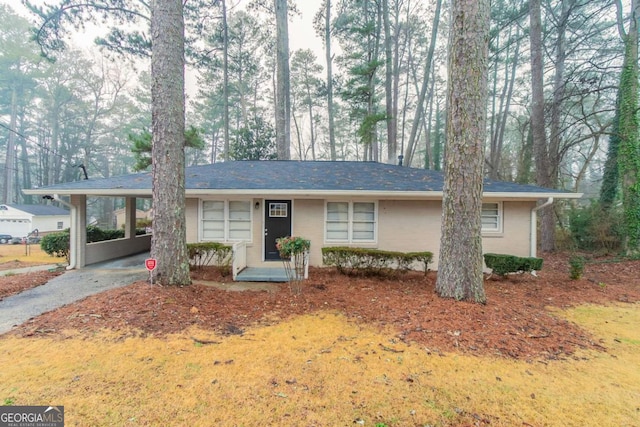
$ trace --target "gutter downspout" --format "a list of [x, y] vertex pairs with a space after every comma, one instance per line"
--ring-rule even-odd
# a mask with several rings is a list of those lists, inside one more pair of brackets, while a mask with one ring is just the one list
[[540, 205], [533, 208], [530, 213], [530, 248], [529, 257], [536, 257], [537, 247], [537, 211], [551, 205], [554, 201], [554, 197], [549, 197], [546, 202]]
[[[77, 210], [76, 206], [59, 198], [59, 194], [54, 194], [52, 198], [54, 200], [69, 208], [70, 210], [70, 229], [76, 231], [78, 227], [77, 214]], [[70, 255], [69, 264], [66, 268], [66, 270], [71, 270], [76, 268], [77, 260], [77, 254], [78, 248], [75, 239], [70, 235]]]

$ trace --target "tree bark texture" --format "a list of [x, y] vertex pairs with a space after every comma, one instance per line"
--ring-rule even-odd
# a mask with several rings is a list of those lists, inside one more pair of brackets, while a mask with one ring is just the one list
[[[373, 31], [368, 33], [367, 38], [367, 65], [370, 69], [367, 76], [367, 85], [368, 89], [367, 98], [367, 118], [375, 118], [378, 114], [378, 110], [376, 93], [377, 83], [375, 76], [378, 65], [372, 64], [379, 64], [380, 50], [380, 42], [382, 35], [382, 12], [380, 3], [374, 3], [376, 18], [376, 24]], [[376, 163], [380, 160], [380, 151], [377, 127], [377, 117], [368, 127], [368, 134], [367, 139], [371, 149], [371, 156], [368, 158]], [[364, 6], [365, 15], [369, 17], [369, 3], [365, 1]]]
[[222, 6], [223, 32], [223, 98], [223, 104], [224, 111], [223, 115], [224, 119], [224, 150], [223, 157], [225, 161], [229, 161], [230, 145], [230, 135], [229, 128], [230, 130], [229, 95], [229, 55], [228, 51], [229, 45], [228, 28], [227, 15], [226, 0], [221, 1]]
[[16, 133], [17, 117], [18, 113], [17, 108], [18, 100], [17, 89], [14, 82], [11, 89], [11, 104], [9, 130], [6, 149], [4, 182], [2, 199], [2, 203], [11, 204], [16, 201], [15, 195], [16, 195], [14, 180], [17, 174], [16, 161]]
[[389, 7], [388, 0], [383, 0], [382, 4], [383, 12], [384, 39], [385, 59], [385, 87], [387, 136], [387, 163], [394, 164], [398, 161], [397, 156], [397, 111], [394, 111], [394, 100], [397, 94], [393, 92], [393, 54], [392, 47], [391, 26], [389, 14]]
[[333, 96], [333, 78], [331, 44], [331, 0], [326, 0], [325, 19], [325, 54], [327, 66], [327, 103], [329, 127], [329, 136], [330, 158], [333, 161], [337, 160], [335, 137], [334, 109]]
[[[541, 186], [551, 188], [549, 162], [549, 157], [545, 127], [543, 73], [543, 63], [542, 54], [543, 50], [542, 39], [541, 6], [539, 0], [530, 0], [530, 38], [532, 91], [531, 124], [536, 171], [536, 183]], [[553, 212], [549, 207], [541, 210], [539, 214], [541, 227], [541, 245], [543, 251], [549, 251], [554, 249], [553, 232], [555, 225]]]
[[563, 103], [565, 99], [566, 92], [565, 81], [565, 67], [567, 59], [567, 27], [571, 11], [568, 2], [561, 2], [561, 13], [559, 21], [556, 26], [557, 30], [557, 36], [555, 44], [555, 50], [553, 92], [551, 108], [549, 144], [549, 182], [555, 189], [559, 174], [560, 161], [561, 157], [560, 152], [562, 144], [563, 133], [562, 126]]
[[291, 113], [290, 98], [290, 78], [289, 55], [288, 24], [288, 9], [287, 0], [275, 0], [277, 49], [276, 68], [277, 77], [276, 88], [276, 127], [277, 149], [278, 159], [283, 160], [290, 160], [290, 117]]
[[[621, 0], [615, 2], [617, 10], [617, 22], [619, 35], [625, 46], [625, 51], [619, 85], [616, 96], [616, 108], [609, 137], [606, 161], [605, 161], [599, 199], [601, 206], [604, 210], [609, 211], [618, 197], [620, 176], [619, 159], [619, 153], [621, 141], [621, 134], [620, 130], [621, 120], [621, 104], [623, 96], [629, 89], [624, 85], [630, 83], [625, 77], [629, 69], [629, 63], [634, 60], [630, 36], [625, 28], [625, 20], [623, 16], [623, 6]], [[633, 12], [638, 3], [634, 0], [631, 6], [630, 23], [629, 21], [630, 28], [637, 24], [633, 24]]]
[[[618, 113], [620, 141], [619, 152], [619, 169], [622, 191], [623, 218], [625, 235], [623, 243], [625, 254], [636, 257], [640, 252], [640, 151], [638, 113], [639, 102], [638, 97], [638, 79], [640, 74], [638, 64], [638, 53], [640, 6], [639, 0], [632, 0], [629, 18], [629, 30], [623, 37], [625, 53], [619, 87], [620, 95], [619, 109]], [[622, 9], [621, 2], [617, 8]]]
[[309, 82], [308, 77], [305, 80], [305, 93], [308, 100], [309, 127], [310, 135], [310, 145], [312, 157], [313, 162], [317, 160], [316, 151], [316, 143], [315, 126], [313, 110], [313, 106], [314, 106], [312, 101], [313, 97], [312, 88]]
[[[27, 140], [24, 138], [19, 138], [18, 141], [20, 145], [21, 150], [20, 155], [20, 160], [23, 166], [22, 169], [22, 188], [32, 188], [32, 174], [31, 167], [29, 161], [29, 154], [27, 146]], [[24, 114], [25, 110], [21, 108], [20, 117], [20, 133], [24, 135]], [[24, 204], [30, 204], [34, 203], [33, 199], [37, 196], [28, 195], [24, 195], [23, 200]]]
[[440, 104], [437, 102], [436, 107], [435, 135], [433, 146], [433, 169], [437, 171], [442, 171], [441, 161], [443, 149], [442, 134], [441, 136], [442, 119], [443, 113], [440, 108]]
[[[562, 108], [565, 97], [565, 65], [567, 58], [566, 50], [567, 46], [567, 29], [569, 17], [575, 2], [562, 1], [561, 6], [561, 14], [556, 25], [557, 35], [555, 46], [553, 93], [549, 126], [550, 132], [549, 137], [548, 156], [546, 160], [548, 177], [542, 186], [555, 189], [558, 183], [560, 163], [562, 156], [560, 152], [564, 133], [561, 129]], [[541, 211], [541, 248], [543, 252], [550, 252], [556, 249], [555, 238], [556, 223], [554, 208], [550, 207]]]
[[[513, 95], [514, 85], [517, 75], [517, 67], [519, 63], [520, 44], [519, 29], [516, 29], [516, 40], [513, 55], [511, 57], [511, 44], [507, 44], [504, 64], [504, 82], [501, 95], [499, 98], [499, 106], [497, 110], [495, 108], [496, 97], [494, 95], [494, 107], [492, 110], [492, 115], [491, 150], [489, 154], [489, 165], [488, 178], [495, 180], [502, 179], [501, 173], [503, 156], [504, 136], [507, 122], [510, 114], [511, 100]], [[497, 93], [497, 88], [496, 83], [498, 80], [497, 72], [499, 59], [496, 57], [493, 93]], [[512, 64], [510, 68], [508, 64]]]
[[445, 178], [443, 194], [443, 206], [440, 257], [436, 290], [441, 297], [445, 297], [482, 303], [486, 301], [483, 284], [483, 269], [481, 227], [484, 152], [483, 147], [486, 135], [487, 72], [490, 0], [452, 0], [451, 25], [449, 44], [448, 84], [447, 148], [445, 159]]
[[153, 187], [152, 191], [154, 215], [151, 254], [158, 262], [154, 274], [156, 283], [164, 285], [183, 285], [190, 284], [189, 266], [186, 244], [185, 201], [185, 156], [184, 152], [185, 138], [184, 57], [184, 28], [182, 0], [153, 0], [152, 5], [152, 20], [151, 24], [152, 42], [152, 175]]
[[424, 113], [424, 104], [429, 84], [429, 78], [433, 65], [433, 58], [435, 53], [442, 2], [442, 0], [437, 0], [436, 3], [432, 27], [429, 49], [427, 54], [425, 63], [424, 76], [418, 97], [410, 134], [406, 150], [405, 158], [408, 158], [404, 166], [411, 167], [411, 153], [417, 143], [420, 121]]

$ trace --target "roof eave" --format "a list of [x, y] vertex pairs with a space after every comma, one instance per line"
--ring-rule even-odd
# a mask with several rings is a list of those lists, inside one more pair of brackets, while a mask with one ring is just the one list
[[298, 190], [280, 189], [258, 190], [244, 190], [230, 189], [218, 190], [196, 189], [187, 189], [187, 195], [196, 196], [219, 195], [234, 195], [249, 196], [263, 198], [269, 197], [314, 198], [348, 197], [369, 198], [422, 199], [437, 199], [442, 197], [442, 191], [425, 191], [421, 192], [411, 191], [386, 191], [364, 190], [359, 189], [353, 190]]
[[138, 196], [151, 197], [152, 194], [150, 189], [124, 189], [120, 188], [114, 189], [55, 189], [42, 188], [38, 189], [22, 189], [23, 192], [28, 195], [61, 195], [65, 196], [76, 195], [99, 196], [121, 197], [130, 196]]
[[553, 198], [556, 199], [581, 199], [584, 193], [560, 192], [484, 192], [483, 195], [485, 198], [506, 199], [533, 200]]
[[[267, 190], [253, 189], [220, 189], [190, 188], [185, 191], [186, 196], [211, 196], [215, 195], [228, 196], [266, 197], [275, 196], [280, 197], [284, 195], [302, 198], [337, 197], [373, 197], [387, 199], [440, 199], [443, 195], [443, 191], [377, 191], [356, 189], [352, 190], [305, 190], [271, 189]], [[76, 195], [122, 197], [152, 197], [151, 189], [128, 189], [116, 188], [87, 190], [89, 189], [43, 189], [26, 189], [22, 192], [31, 195], [50, 195], [54, 194], [67, 196]], [[484, 192], [482, 197], [504, 200], [534, 200], [550, 198], [559, 199], [580, 199], [584, 193], [533, 192]]]

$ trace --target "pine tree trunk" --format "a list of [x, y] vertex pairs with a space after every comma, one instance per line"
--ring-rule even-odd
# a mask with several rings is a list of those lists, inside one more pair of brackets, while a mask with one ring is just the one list
[[2, 203], [11, 204], [15, 202], [15, 191], [14, 178], [18, 175], [16, 174], [17, 168], [15, 163], [16, 155], [16, 135], [17, 117], [18, 113], [17, 108], [18, 100], [17, 89], [14, 82], [11, 89], [11, 103], [10, 114], [9, 133], [7, 139], [4, 173], [4, 182], [2, 199]]
[[[613, 120], [608, 142], [607, 155], [604, 167], [599, 199], [602, 209], [608, 212], [616, 200], [618, 195], [619, 176], [618, 157], [620, 142], [620, 132], [619, 134], [620, 119], [619, 115], [620, 109], [620, 102], [621, 94], [619, 88], [616, 101], [616, 111]], [[626, 67], [623, 63], [623, 69]]]
[[184, 28], [182, 0], [153, 0], [152, 5], [152, 20], [151, 24], [152, 42], [152, 155], [153, 205], [154, 212], [151, 254], [157, 261], [157, 267], [154, 271], [156, 283], [164, 285], [190, 285], [189, 265], [186, 244], [185, 201], [185, 156], [184, 152], [185, 138], [184, 57]]
[[45, 185], [52, 185], [58, 183], [58, 178], [60, 174], [59, 162], [56, 156], [59, 152], [60, 117], [60, 106], [56, 94], [53, 94], [54, 98], [52, 107], [49, 116], [51, 121], [50, 123], [51, 131], [50, 144], [47, 156], [47, 172]]
[[228, 161], [230, 157], [230, 137], [229, 90], [229, 80], [228, 49], [229, 45], [227, 15], [226, 0], [221, 0], [223, 16], [222, 15], [223, 23], [223, 35], [224, 39], [223, 44], [223, 104], [224, 111], [223, 115], [224, 119], [224, 150], [223, 157], [225, 161]]
[[[418, 132], [420, 121], [424, 113], [424, 103], [428, 88], [429, 81], [429, 77], [431, 74], [432, 65], [436, 47], [436, 43], [438, 32], [438, 28], [440, 20], [440, 13], [442, 4], [442, 0], [437, 0], [435, 7], [434, 18], [432, 22], [432, 29], [429, 49], [426, 58], [424, 77], [418, 97], [412, 127], [407, 145], [405, 157], [409, 158], [411, 157], [410, 152], [414, 149], [413, 147], [417, 144]], [[406, 166], [410, 166], [410, 161], [406, 162]]]
[[[504, 73], [502, 93], [499, 98], [500, 103], [498, 109], [492, 111], [493, 123], [491, 135], [491, 150], [489, 154], [489, 167], [488, 178], [495, 180], [501, 179], [504, 138], [506, 128], [506, 124], [510, 115], [510, 109], [517, 69], [519, 62], [520, 36], [519, 38], [519, 30], [516, 35], [516, 39], [513, 57], [511, 57], [511, 44], [509, 43], [506, 48]], [[494, 76], [494, 86], [493, 91], [497, 94], [496, 83], [498, 81], [497, 74], [498, 64], [495, 65], [496, 72]], [[507, 66], [510, 62], [511, 67]], [[496, 100], [494, 96], [494, 105]]]
[[275, 0], [277, 35], [277, 44], [276, 63], [277, 71], [276, 94], [276, 126], [277, 152], [279, 160], [289, 160], [291, 156], [290, 153], [290, 115], [291, 111], [290, 102], [290, 80], [289, 57], [288, 22], [287, 18], [288, 12], [287, 0]]
[[638, 20], [640, 16], [640, 3], [636, 0], [632, 0], [629, 18], [629, 30], [623, 39], [625, 47], [625, 54], [619, 88], [620, 94], [619, 113], [618, 111], [619, 121], [620, 143], [619, 150], [619, 167], [622, 192], [623, 216], [625, 236], [623, 244], [626, 255], [635, 256], [640, 253], [640, 152], [638, 112], [639, 103], [638, 96], [638, 80], [639, 76], [638, 57], [638, 45], [639, 35]]
[[481, 303], [486, 301], [483, 284], [483, 270], [481, 228], [484, 153], [483, 148], [486, 132], [486, 123], [488, 40], [490, 8], [490, 0], [452, 0], [452, 24], [449, 43], [447, 138], [448, 143], [445, 158], [445, 178], [443, 194], [443, 210], [440, 255], [436, 290], [440, 296], [462, 300], [470, 300]]
[[393, 91], [393, 57], [392, 48], [391, 25], [389, 15], [389, 7], [388, 0], [383, 0], [382, 4], [383, 14], [384, 39], [385, 61], [385, 95], [387, 134], [387, 164], [396, 164], [397, 160], [397, 119], [394, 109], [394, 100], [396, 95]]
[[[32, 188], [32, 178], [31, 165], [29, 161], [29, 151], [27, 147], [27, 142], [26, 138], [18, 138], [21, 150], [20, 156], [20, 160], [22, 164], [22, 184], [21, 188], [25, 189]], [[25, 124], [24, 115], [24, 109], [21, 109], [20, 116], [20, 134], [24, 134], [24, 122]], [[35, 196], [29, 195], [24, 195], [23, 202], [26, 204], [30, 204], [34, 203]]]
[[436, 110], [435, 133], [433, 147], [433, 169], [437, 171], [441, 171], [442, 167], [441, 165], [442, 163], [441, 159], [442, 155], [443, 147], [441, 127], [442, 127], [442, 119], [443, 113], [440, 109], [440, 103], [436, 103]]
[[313, 111], [312, 92], [312, 88], [307, 81], [305, 84], [305, 90], [308, 101], [309, 99], [308, 106], [309, 122], [310, 140], [310, 144], [312, 160], [315, 161], [317, 160], [316, 151], [316, 140], [314, 118]]
[[333, 99], [333, 84], [332, 65], [331, 42], [331, 0], [326, 0], [325, 19], [325, 51], [327, 66], [327, 103], [329, 127], [329, 137], [330, 159], [333, 161], [337, 160], [335, 137], [334, 110]]
[[[549, 167], [549, 157], [545, 127], [543, 80], [542, 39], [541, 6], [539, 0], [530, 0], [530, 28], [532, 96], [531, 117], [531, 126], [533, 141], [533, 146], [536, 168], [536, 183], [543, 187], [551, 187]], [[541, 246], [543, 251], [554, 250], [554, 237], [553, 232], [555, 225], [552, 209], [547, 208], [541, 210], [539, 214], [541, 227]]]

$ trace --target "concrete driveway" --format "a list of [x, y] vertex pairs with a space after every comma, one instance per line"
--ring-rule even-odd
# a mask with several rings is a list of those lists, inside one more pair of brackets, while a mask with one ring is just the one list
[[149, 274], [144, 265], [144, 260], [149, 257], [149, 252], [96, 264], [77, 270], [68, 271], [45, 284], [10, 297], [4, 298], [0, 303], [0, 335], [10, 331], [13, 327], [21, 324], [36, 316], [92, 295], [108, 290], [128, 285], [136, 281], [148, 279]]

